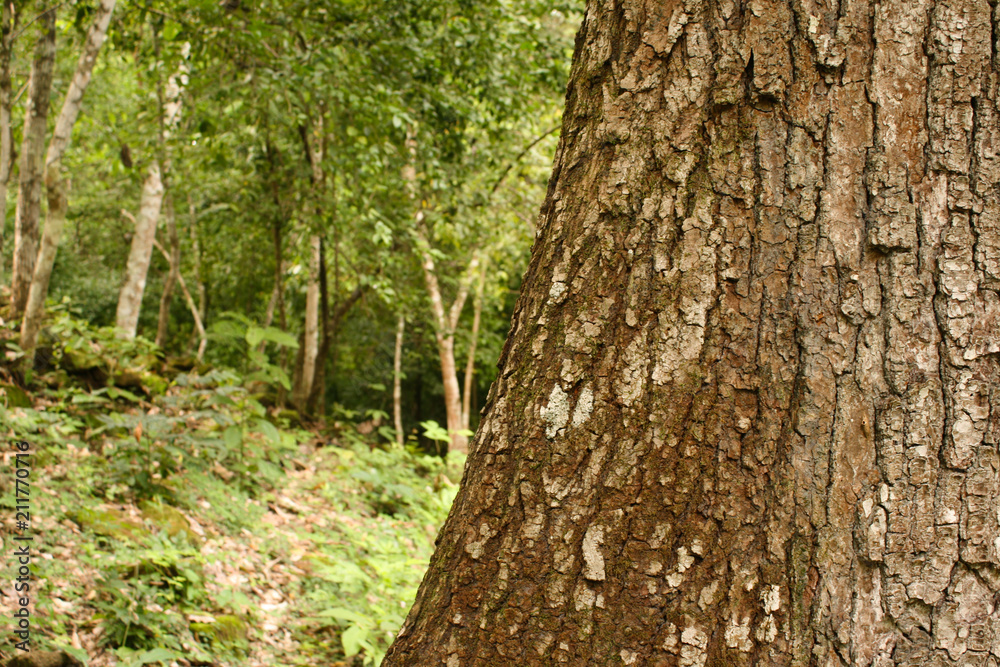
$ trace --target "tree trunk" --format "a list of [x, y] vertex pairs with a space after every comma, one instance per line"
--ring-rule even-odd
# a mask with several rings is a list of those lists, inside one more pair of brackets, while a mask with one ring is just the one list
[[10, 2], [3, 2], [0, 8], [0, 283], [3, 283], [4, 265], [3, 258], [7, 195], [13, 158], [13, 139], [11, 114], [13, 101], [11, 74], [11, 60], [13, 48], [14, 29], [17, 23], [19, 6]]
[[188, 349], [194, 345], [194, 340], [198, 341], [197, 361], [201, 363], [207, 343], [204, 326], [207, 309], [207, 297], [205, 285], [202, 275], [201, 250], [197, 226], [198, 219], [193, 199], [189, 192], [187, 198], [189, 215], [190, 235], [192, 250], [191, 254], [194, 266], [195, 287], [198, 295], [197, 306], [194, 302], [184, 282], [183, 274], [179, 274], [178, 278], [195, 321], [195, 329], [192, 333], [192, 337], [188, 344]]
[[309, 280], [307, 286], [305, 316], [302, 349], [302, 364], [297, 375], [298, 382], [294, 388], [293, 402], [299, 412], [305, 413], [306, 406], [312, 387], [319, 342], [319, 281], [320, 237], [314, 234], [310, 239], [310, 263]]
[[202, 252], [200, 244], [200, 235], [198, 231], [198, 218], [193, 200], [189, 192], [188, 197], [189, 216], [191, 229], [190, 232], [192, 244], [192, 256], [194, 263], [196, 290], [198, 297], [197, 307], [202, 323], [206, 322], [207, 312], [207, 292], [205, 282], [202, 271]]
[[422, 267], [435, 325], [435, 338], [441, 368], [447, 427], [450, 438], [450, 450], [464, 453], [468, 452], [468, 438], [462, 432], [462, 397], [458, 379], [454, 348], [454, 340], [459, 318], [468, 294], [470, 277], [475, 275], [479, 263], [478, 254], [474, 253], [451, 307], [446, 311], [434, 261], [423, 225], [423, 211], [417, 213], [417, 238], [422, 260]]
[[398, 318], [394, 352], [393, 377], [393, 414], [397, 445], [402, 447], [404, 443], [404, 435], [402, 421], [402, 408], [401, 404], [402, 392], [401, 388], [402, 374], [402, 357], [405, 328], [405, 316], [401, 313]]
[[164, 195], [164, 190], [158, 163], [154, 161], [150, 166], [143, 187], [140, 204], [140, 211], [135, 223], [135, 230], [127, 263], [125, 281], [121, 289], [116, 314], [116, 325], [121, 336], [127, 338], [135, 338], [141, 305], [155, 238], [156, 227]]
[[[200, 314], [187, 286], [183, 275], [178, 270], [177, 277], [177, 281], [180, 287], [186, 303], [192, 315], [195, 326], [195, 332], [199, 341], [199, 345], [196, 358], [199, 363], [202, 361], [207, 341], [207, 335]], [[161, 253], [169, 263], [171, 260], [171, 254], [158, 242], [154, 239], [153, 244]]]
[[58, 160], [51, 171], [47, 173], [47, 192], [48, 206], [46, 227], [41, 243], [21, 325], [20, 346], [25, 351], [27, 359], [33, 363], [34, 351], [44, 312], [44, 301], [46, 297], [59, 241], [66, 220], [70, 182], [59, 174]]
[[329, 303], [329, 290], [327, 272], [325, 243], [320, 236], [318, 260], [319, 298], [319, 340], [312, 377], [312, 384], [306, 402], [306, 412], [310, 414], [318, 414], [322, 416], [325, 412], [326, 367], [332, 339]]
[[591, 0], [577, 43], [560, 147], [513, 325], [457, 497], [416, 602], [384, 665], [995, 665], [1000, 651], [1000, 523], [1000, 389], [1000, 181], [998, 89], [1000, 66], [990, 45], [1000, 26], [988, 3], [963, 0], [862, 1], [831, 6], [795, 3], [666, 4]]
[[43, 12], [39, 19], [40, 36], [34, 53], [23, 134], [19, 189], [15, 218], [15, 232], [12, 271], [12, 315], [18, 317], [23, 313], [33, 275], [39, 244], [39, 225], [44, 167], [45, 136], [56, 49], [56, 6]]
[[158, 316], [158, 323], [155, 344], [161, 348], [165, 345], [168, 332], [170, 307], [174, 289], [180, 274], [180, 244], [174, 211], [171, 203], [172, 199], [167, 199], [167, 214], [166, 218], [170, 250], [167, 259], [169, 265], [168, 274], [162, 290]]
[[[83, 96], [90, 81], [94, 65], [106, 35], [116, 0], [102, 0], [90, 29], [56, 123], [45, 157], [44, 176], [49, 206], [40, 250], [35, 262], [21, 329], [21, 347], [30, 353], [34, 348], [43, 313], [54, 262], [67, 214], [69, 185], [61, 175], [61, 162], [72, 136], [72, 131], [81, 109]], [[4, 160], [0, 149], [0, 161]]]
[[462, 396], [462, 405], [461, 422], [463, 430], [469, 430], [471, 422], [472, 398], [475, 369], [475, 355], [477, 347], [481, 316], [482, 304], [487, 268], [487, 263], [484, 259], [479, 269], [478, 279], [473, 308], [473, 320], [471, 328]]

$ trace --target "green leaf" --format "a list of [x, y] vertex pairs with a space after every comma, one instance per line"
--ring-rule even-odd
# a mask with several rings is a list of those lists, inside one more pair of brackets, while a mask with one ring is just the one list
[[235, 450], [241, 446], [243, 438], [240, 427], [236, 426], [230, 426], [225, 431], [223, 435], [223, 440], [226, 446], [230, 450]]
[[442, 427], [435, 420], [428, 420], [420, 423], [420, 424], [425, 430], [424, 434], [428, 439], [445, 442], [449, 442], [450, 438], [446, 429]]
[[257, 429], [266, 436], [273, 444], [281, 444], [281, 435], [277, 428], [270, 422], [262, 419], [257, 420]]
[[345, 654], [348, 657], [358, 654], [362, 647], [362, 643], [366, 641], [368, 636], [368, 630], [357, 625], [353, 625], [341, 635], [341, 640], [344, 648]]
[[329, 609], [317, 614], [322, 617], [329, 617], [341, 620], [351, 621], [351, 623], [368, 626], [374, 626], [374, 621], [369, 617], [347, 609], [338, 607]]
[[143, 653], [135, 657], [136, 665], [143, 665], [156, 662], [168, 662], [183, 656], [179, 653], [162, 648], [154, 648]]
[[262, 330], [262, 338], [278, 345], [295, 349], [299, 347], [296, 337], [289, 333], [273, 327], [267, 327]]
[[243, 332], [239, 324], [230, 320], [223, 319], [216, 322], [209, 328], [209, 333], [218, 337], [239, 338], [244, 336]]
[[264, 338], [264, 329], [255, 326], [251, 326], [246, 330], [245, 339], [249, 346], [252, 348], [256, 347]]
[[107, 394], [111, 399], [124, 398], [129, 401], [137, 403], [141, 401], [140, 397], [126, 390], [112, 386], [107, 388]]

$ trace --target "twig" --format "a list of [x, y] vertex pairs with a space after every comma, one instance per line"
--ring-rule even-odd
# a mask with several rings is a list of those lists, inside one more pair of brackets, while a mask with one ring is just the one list
[[[206, 333], [200, 316], [192, 298], [182, 274], [178, 268], [178, 281], [188, 306], [192, 314], [199, 337], [199, 346], [196, 359], [199, 363], [202, 361], [207, 341]], [[162, 245], [159, 241], [154, 238], [153, 242], [155, 247], [161, 252], [166, 260], [171, 264], [171, 256]], [[134, 217], [123, 210], [122, 213], [134, 220]]]
[[561, 126], [556, 125], [536, 138], [530, 143], [511, 161], [490, 190], [488, 199], [491, 199], [494, 194], [513, 167], [536, 145], [548, 136], [559, 130]]

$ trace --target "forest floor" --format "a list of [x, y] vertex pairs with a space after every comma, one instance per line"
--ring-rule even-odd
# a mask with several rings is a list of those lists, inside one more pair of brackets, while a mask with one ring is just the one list
[[[7, 445], [0, 470], [0, 510], [5, 568], [0, 615], [11, 619], [19, 602], [7, 582], [14, 580], [14, 535], [31, 535], [30, 642], [33, 650], [63, 650], [88, 665], [377, 665], [404, 618], [433, 550], [433, 541], [454, 497], [464, 461], [433, 457], [388, 444], [375, 433], [361, 434], [351, 413], [323, 427], [302, 425], [257, 400], [234, 371], [157, 373], [164, 365], [97, 332], [84, 329], [62, 340], [48, 369], [24, 383], [6, 371], [0, 389], [0, 426], [9, 442], [25, 441], [31, 456], [21, 458], [27, 484], [15, 499], [18, 447]], [[0, 639], [0, 656], [10, 656], [18, 639], [12, 632]], [[17, 503], [28, 504], [31, 521], [18, 526]], [[87, 351], [91, 359], [70, 361], [72, 349]], [[94, 389], [95, 376], [105, 384]]]

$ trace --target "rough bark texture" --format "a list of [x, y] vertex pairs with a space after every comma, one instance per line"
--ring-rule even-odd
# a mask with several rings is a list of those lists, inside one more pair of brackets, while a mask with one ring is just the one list
[[998, 110], [1000, 10], [980, 0], [893, 0], [834, 3], [794, 0], [640, 2], [591, 0], [579, 35], [560, 148], [514, 323], [457, 498], [417, 600], [384, 665], [996, 665], [1000, 655], [998, 483], [1000, 428], [1000, 114]]
[[154, 244], [156, 228], [164, 196], [164, 191], [159, 164], [154, 161], [149, 168], [143, 186], [140, 202], [140, 211], [135, 222], [135, 229], [127, 262], [125, 280], [121, 289], [116, 314], [116, 324], [120, 335], [126, 338], [132, 338], [136, 335], [138, 322], [146, 281]]
[[15, 218], [15, 232], [12, 271], [12, 315], [20, 316], [24, 309], [33, 275], [39, 244], [39, 224], [44, 168], [45, 135], [56, 48], [56, 7], [51, 7], [38, 18], [40, 34], [35, 50], [27, 101], [23, 135], [18, 197]]

